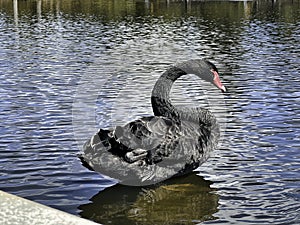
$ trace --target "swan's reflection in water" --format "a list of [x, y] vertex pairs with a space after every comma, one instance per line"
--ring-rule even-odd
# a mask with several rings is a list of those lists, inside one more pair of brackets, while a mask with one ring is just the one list
[[88, 219], [104, 224], [165, 224], [195, 224], [207, 220], [214, 220], [213, 214], [217, 212], [218, 200], [218, 195], [214, 193], [214, 189], [210, 188], [211, 182], [205, 180], [194, 173], [183, 177], [174, 178], [155, 186], [137, 187], [124, 186], [119, 184], [100, 192], [91, 199], [91, 203], [80, 206], [81, 216]]

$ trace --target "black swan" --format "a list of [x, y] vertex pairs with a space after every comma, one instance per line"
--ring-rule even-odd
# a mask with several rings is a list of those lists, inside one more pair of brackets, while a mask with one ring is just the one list
[[213, 114], [208, 110], [200, 107], [187, 109], [177, 107], [171, 104], [169, 97], [172, 85], [178, 78], [186, 74], [194, 74], [204, 80], [212, 83], [224, 93], [226, 89], [220, 80], [216, 66], [207, 60], [198, 59], [178, 63], [164, 72], [157, 81], [153, 89], [151, 99], [153, 111], [155, 116], [144, 117], [129, 123], [124, 126], [118, 126], [113, 129], [107, 130], [101, 129], [84, 144], [83, 151], [79, 156], [85, 167], [116, 179], [123, 184], [139, 186], [153, 184], [174, 176], [190, 173], [200, 165], [207, 160], [211, 151], [216, 147], [219, 136], [219, 127]]

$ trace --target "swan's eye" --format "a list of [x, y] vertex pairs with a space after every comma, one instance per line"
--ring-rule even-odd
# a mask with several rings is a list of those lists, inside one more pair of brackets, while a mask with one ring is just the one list
[[211, 68], [212, 73], [213, 72], [217, 72], [218, 74], [218, 70], [215, 66]]

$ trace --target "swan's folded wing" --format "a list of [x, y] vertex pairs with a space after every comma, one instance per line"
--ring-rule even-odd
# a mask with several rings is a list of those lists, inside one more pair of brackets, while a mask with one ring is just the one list
[[118, 126], [114, 132], [114, 139], [119, 143], [127, 147], [127, 151], [133, 151], [137, 149], [143, 149], [149, 151], [156, 148], [163, 142], [167, 135], [171, 127], [174, 126], [174, 122], [169, 119], [162, 117], [158, 117], [152, 116], [150, 117], [144, 117], [129, 123], [122, 127]]
[[[144, 185], [156, 183], [176, 175], [190, 172], [197, 167], [207, 159], [210, 146], [210, 142], [208, 136], [209, 130], [205, 129], [198, 124], [187, 121], [183, 121], [179, 124], [169, 119], [162, 117], [145, 117], [111, 131], [100, 130], [101, 132], [95, 135], [88, 141], [84, 147], [84, 153], [82, 157], [89, 167], [98, 172], [119, 180], [124, 184], [133, 185]], [[131, 153], [137, 160], [126, 159], [126, 153]], [[112, 150], [114, 144], [119, 146], [115, 146], [115, 154]], [[125, 152], [124, 157], [121, 155]]]

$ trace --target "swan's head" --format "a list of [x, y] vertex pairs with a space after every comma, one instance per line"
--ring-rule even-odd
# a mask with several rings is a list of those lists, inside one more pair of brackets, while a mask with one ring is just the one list
[[219, 76], [218, 70], [214, 64], [207, 60], [199, 59], [195, 59], [187, 61], [179, 63], [178, 62], [175, 66], [183, 71], [187, 74], [194, 74], [198, 76], [206, 81], [210, 82], [218, 88], [223, 92], [227, 92], [225, 87], [222, 83]]

